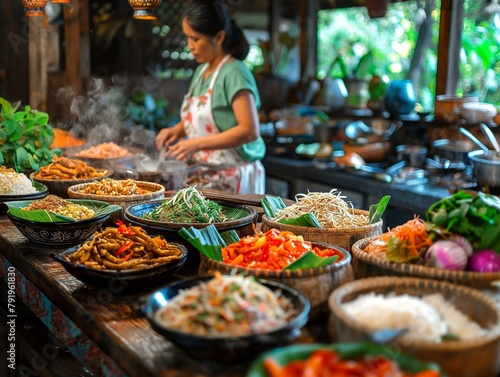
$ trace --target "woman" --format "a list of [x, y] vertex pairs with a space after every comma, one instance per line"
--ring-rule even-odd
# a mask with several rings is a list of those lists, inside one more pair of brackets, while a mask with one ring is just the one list
[[265, 144], [259, 134], [259, 122], [257, 109], [260, 105], [260, 99], [254, 77], [241, 60], [245, 58], [249, 50], [249, 46], [242, 31], [228, 15], [223, 5], [218, 1], [194, 0], [184, 14], [182, 24], [183, 32], [187, 37], [188, 47], [198, 63], [203, 63], [196, 69], [188, 92], [184, 99], [181, 109], [181, 121], [174, 126], [160, 131], [156, 139], [157, 149], [168, 148], [164, 156], [184, 161], [193, 159], [205, 166], [202, 170], [202, 174], [227, 192], [237, 194], [264, 194], [265, 171], [259, 160], [265, 155]]

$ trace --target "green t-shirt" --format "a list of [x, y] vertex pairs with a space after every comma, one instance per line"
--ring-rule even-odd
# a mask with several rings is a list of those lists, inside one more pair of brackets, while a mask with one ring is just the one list
[[[249, 90], [253, 95], [258, 110], [261, 105], [258, 90], [254, 77], [246, 65], [240, 60], [235, 59], [223, 65], [215, 82], [212, 94], [212, 111], [215, 122], [220, 131], [224, 131], [238, 124], [232, 108], [232, 102], [236, 94], [241, 90]], [[265, 144], [262, 138], [259, 138], [236, 149], [242, 158], [247, 161], [253, 161], [263, 159], [265, 152]], [[193, 88], [193, 86], [204, 64], [201, 64], [195, 71], [190, 87], [193, 96], [199, 96], [205, 94], [208, 90], [212, 74], [204, 81], [201, 77]]]

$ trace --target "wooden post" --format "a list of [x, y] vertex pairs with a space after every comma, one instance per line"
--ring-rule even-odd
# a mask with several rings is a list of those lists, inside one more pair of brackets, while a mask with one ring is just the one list
[[300, 47], [301, 79], [314, 78], [316, 77], [317, 56], [317, 14], [318, 10], [317, 1], [299, 0], [301, 24]]
[[83, 93], [87, 91], [90, 75], [90, 37], [89, 33], [90, 29], [89, 10], [89, 0], [79, 0], [71, 2], [71, 6], [64, 6], [65, 31], [66, 67], [66, 75], [68, 84], [74, 87], [77, 92]]

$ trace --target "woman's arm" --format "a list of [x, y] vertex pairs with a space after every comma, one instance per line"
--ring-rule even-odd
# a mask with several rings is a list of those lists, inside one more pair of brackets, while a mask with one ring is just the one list
[[249, 90], [241, 90], [233, 97], [232, 107], [237, 123], [237, 125], [221, 133], [188, 140], [181, 140], [170, 148], [167, 153], [167, 156], [176, 158], [182, 160], [186, 160], [200, 150], [210, 150], [235, 148], [245, 143], [255, 140], [260, 134], [258, 113], [253, 95]]

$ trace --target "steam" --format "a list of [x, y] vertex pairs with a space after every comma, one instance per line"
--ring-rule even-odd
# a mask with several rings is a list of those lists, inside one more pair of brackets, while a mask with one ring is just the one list
[[86, 140], [88, 146], [109, 142], [113, 142], [122, 146], [130, 146], [145, 149], [147, 154], [155, 154], [156, 150], [154, 144], [155, 132], [147, 129], [142, 125], [135, 124], [127, 115], [127, 97], [125, 93], [125, 81], [116, 79], [112, 85], [107, 85], [103, 79], [92, 79], [89, 85], [89, 89], [86, 95], [80, 95], [71, 87], [61, 88], [58, 92], [57, 97], [59, 102], [69, 106], [70, 119], [68, 125], [61, 127], [68, 129], [74, 136]]

